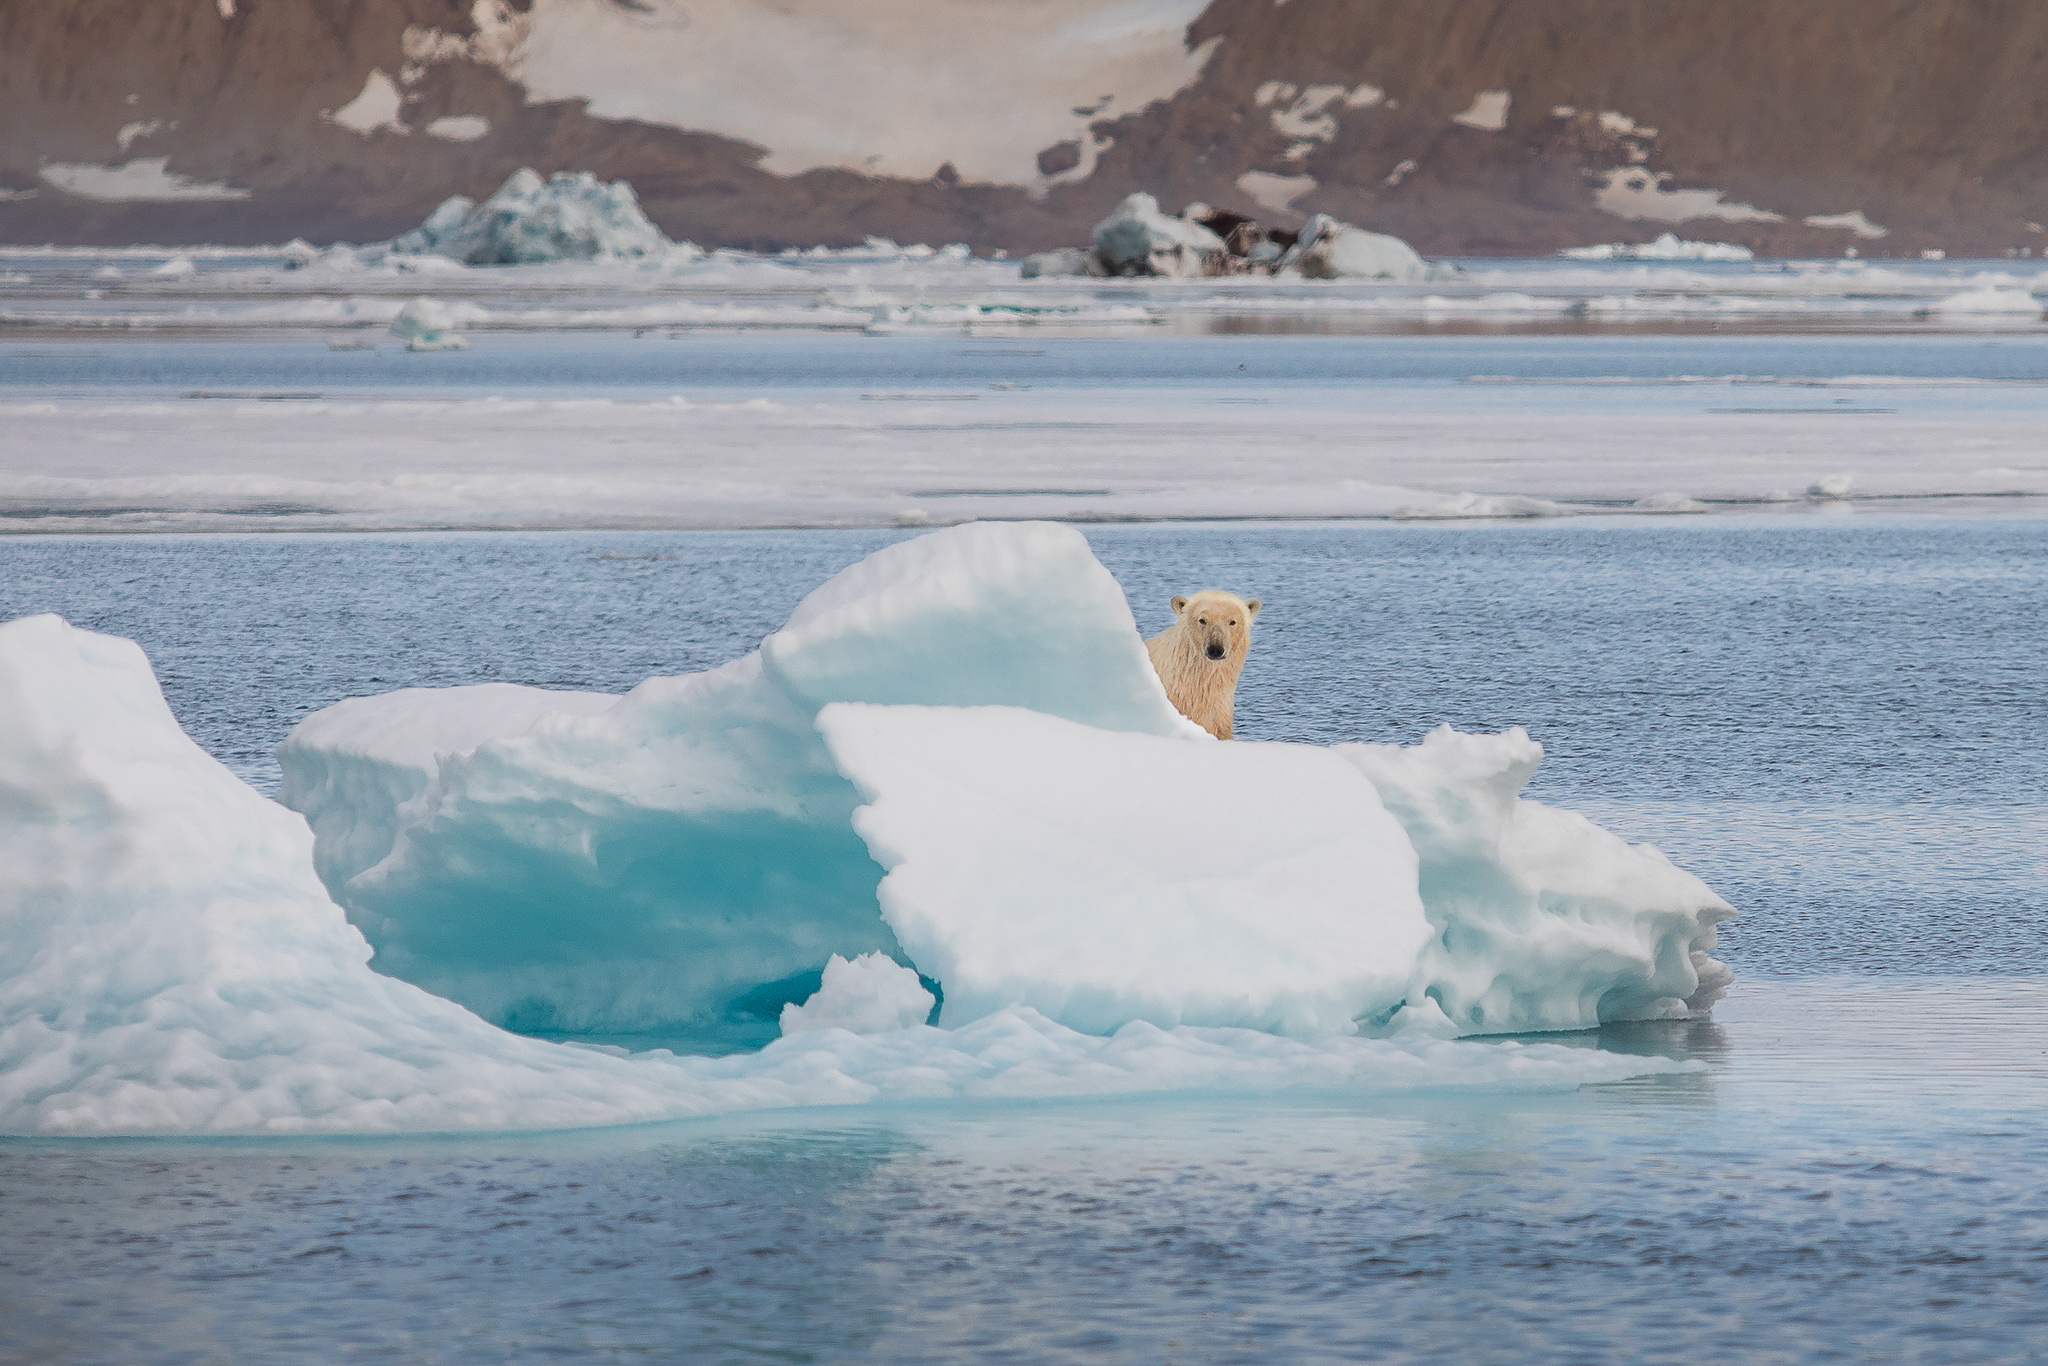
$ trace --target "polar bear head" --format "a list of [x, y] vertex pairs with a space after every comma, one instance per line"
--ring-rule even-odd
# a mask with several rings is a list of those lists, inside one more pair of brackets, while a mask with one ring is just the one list
[[1205, 590], [1190, 596], [1175, 596], [1170, 604], [1182, 634], [1192, 654], [1211, 663], [1226, 665], [1233, 669], [1241, 668], [1249, 645], [1252, 621], [1261, 608], [1260, 598], [1246, 600], [1219, 590]]

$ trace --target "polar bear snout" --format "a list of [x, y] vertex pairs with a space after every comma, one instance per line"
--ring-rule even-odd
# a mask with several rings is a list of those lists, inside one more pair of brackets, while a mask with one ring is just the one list
[[1205, 652], [1207, 658], [1213, 661], [1220, 661], [1226, 658], [1228, 651], [1222, 643], [1212, 640], [1207, 646]]

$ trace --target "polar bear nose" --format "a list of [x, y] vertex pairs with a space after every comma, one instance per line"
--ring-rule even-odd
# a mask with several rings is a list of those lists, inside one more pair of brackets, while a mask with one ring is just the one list
[[1222, 645], [1213, 642], [1207, 646], [1206, 653], [1208, 658], [1212, 660], [1221, 660], [1225, 658], [1226, 650]]

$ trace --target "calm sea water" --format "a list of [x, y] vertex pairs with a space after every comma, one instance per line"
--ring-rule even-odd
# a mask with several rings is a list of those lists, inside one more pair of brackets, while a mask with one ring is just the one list
[[[1532, 792], [1663, 847], [1744, 911], [1723, 941], [1742, 982], [1712, 1022], [1612, 1027], [1577, 1043], [1705, 1058], [1713, 1070], [1541, 1097], [1184, 1099], [816, 1112], [586, 1134], [399, 1140], [0, 1142], [0, 1362], [932, 1361], [1997, 1362], [2048, 1358], [2048, 749], [2048, 523], [2029, 518], [1877, 519], [1851, 516], [1497, 527], [1115, 527], [1088, 532], [1151, 631], [1172, 593], [1215, 584], [1267, 600], [1239, 708], [1247, 737], [1413, 741], [1433, 725], [1528, 726], [1549, 755]], [[187, 729], [256, 784], [273, 780], [269, 749], [309, 710], [360, 692], [498, 678], [601, 690], [720, 662], [753, 646], [808, 589], [896, 532], [0, 539], [0, 618], [47, 609], [146, 646]]]

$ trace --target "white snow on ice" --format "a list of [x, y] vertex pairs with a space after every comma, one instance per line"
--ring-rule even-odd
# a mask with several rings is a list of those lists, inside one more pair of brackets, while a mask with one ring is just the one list
[[1590, 261], [1621, 260], [1666, 260], [1749, 261], [1755, 259], [1751, 248], [1735, 244], [1681, 240], [1675, 233], [1665, 232], [1649, 243], [1615, 243], [1563, 249], [1557, 254], [1566, 259]]

